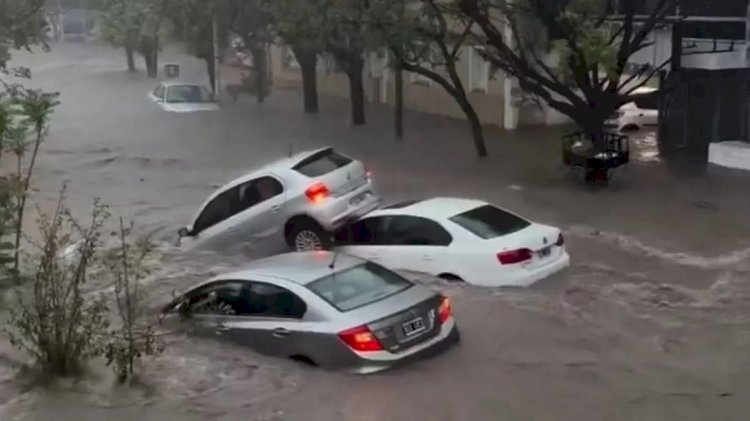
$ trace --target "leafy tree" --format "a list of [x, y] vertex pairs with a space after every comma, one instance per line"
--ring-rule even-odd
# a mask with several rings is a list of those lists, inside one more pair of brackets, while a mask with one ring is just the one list
[[216, 62], [215, 58], [217, 54], [214, 50], [214, 19], [216, 19], [218, 32], [218, 40], [220, 52], [226, 47], [228, 37], [227, 22], [230, 17], [226, 2], [221, 0], [186, 0], [172, 3], [169, 14], [174, 28], [174, 34], [177, 39], [185, 43], [190, 53], [205, 62], [210, 84], [214, 93], [218, 92], [219, 88], [216, 84]]
[[[609, 19], [615, 11], [616, 0], [569, 0], [565, 1], [545, 0], [456, 0], [462, 17], [477, 27], [474, 38], [478, 44], [485, 45], [482, 54], [492, 65], [518, 80], [521, 89], [572, 119], [583, 129], [594, 136], [603, 131], [604, 121], [621, 105], [632, 100], [636, 89], [669, 64], [669, 60], [655, 66], [641, 66], [631, 75], [624, 75], [629, 57], [652, 44], [648, 37], [653, 30], [664, 22], [679, 0], [656, 0], [644, 19], [636, 21], [636, 0], [621, 0], [618, 19]], [[555, 52], [559, 60], [550, 61], [547, 57], [549, 52]]]
[[0, 2], [0, 70], [5, 71], [7, 62], [10, 58], [10, 53], [11, 49], [27, 48], [31, 45], [43, 40], [43, 34], [44, 22], [41, 18], [41, 11], [46, 1], [44, 0], [5, 0]]
[[149, 77], [156, 77], [158, 73], [158, 61], [159, 39], [163, 21], [170, 4], [170, 0], [98, 0], [98, 6], [101, 11], [99, 26], [101, 38], [116, 47], [121, 47], [125, 49], [128, 68], [132, 73], [136, 70], [134, 54], [138, 52], [144, 57]]
[[306, 113], [318, 113], [317, 77], [317, 64], [318, 56], [324, 51], [326, 46], [328, 18], [327, 10], [331, 2], [327, 0], [273, 0], [270, 4], [274, 23], [273, 28], [275, 35], [291, 48], [297, 61], [300, 66], [303, 82], [304, 108]]
[[487, 156], [482, 125], [476, 112], [469, 99], [458, 70], [461, 57], [462, 47], [467, 45], [474, 27], [474, 23], [463, 20], [454, 2], [447, 2], [439, 0], [422, 0], [416, 1], [405, 7], [397, 0], [377, 2], [378, 7], [373, 13], [373, 18], [397, 64], [397, 69], [402, 69], [422, 76], [438, 84], [453, 98], [464, 113], [471, 127], [473, 140], [477, 155], [481, 157]]
[[259, 102], [263, 102], [269, 82], [267, 78], [268, 74], [267, 48], [273, 41], [272, 27], [274, 14], [269, 0], [223, 0], [228, 18], [227, 27], [230, 31], [240, 37], [243, 46], [251, 55], [255, 72], [255, 91]]

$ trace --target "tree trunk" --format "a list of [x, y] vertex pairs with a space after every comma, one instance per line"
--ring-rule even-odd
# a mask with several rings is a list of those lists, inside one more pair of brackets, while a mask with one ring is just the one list
[[126, 44], [125, 49], [128, 71], [132, 73], [137, 71], [136, 70], [135, 60], [134, 53], [134, 49], [131, 45], [127, 45]]
[[158, 77], [158, 62], [159, 42], [158, 35], [157, 37], [154, 37], [152, 48], [152, 68], [149, 74], [150, 77], [154, 78]]
[[446, 66], [453, 88], [452, 94], [469, 121], [471, 127], [473, 140], [476, 151], [479, 158], [484, 158], [488, 155], [484, 139], [482, 126], [474, 108], [467, 97], [466, 92], [460, 77], [456, 71], [457, 61], [444, 57], [449, 65]]
[[206, 68], [209, 79], [209, 83], [215, 98], [218, 92], [218, 88], [216, 85], [216, 70], [215, 61], [213, 57], [208, 56], [204, 56], [203, 58], [206, 64]]
[[255, 72], [255, 86], [257, 102], [259, 103], [263, 103], [267, 93], [266, 88], [267, 83], [266, 79], [267, 75], [267, 61], [265, 45], [264, 43], [260, 43], [260, 45], [253, 46], [250, 50], [253, 60], [253, 64]]
[[304, 49], [294, 48], [294, 52], [295, 56], [300, 66], [303, 80], [304, 109], [306, 113], [314, 114], [318, 112], [317, 75], [317, 52]]
[[482, 125], [477, 114], [465, 95], [459, 95], [454, 99], [456, 99], [460, 107], [465, 114], [471, 127], [473, 141], [478, 157], [483, 158], [487, 157], [488, 154], [484, 140]]
[[363, 73], [364, 61], [360, 53], [359, 52], [350, 54], [347, 74], [349, 78], [352, 125], [362, 125], [366, 124], [363, 80]]
[[156, 37], [143, 39], [141, 43], [141, 47], [140, 51], [144, 58], [146, 64], [147, 74], [150, 78], [156, 78], [158, 75], [158, 40]]
[[397, 59], [394, 75], [395, 81], [395, 105], [394, 109], [395, 113], [394, 120], [395, 135], [400, 140], [403, 136], [403, 103], [404, 99], [403, 84], [403, 72], [400, 63]]

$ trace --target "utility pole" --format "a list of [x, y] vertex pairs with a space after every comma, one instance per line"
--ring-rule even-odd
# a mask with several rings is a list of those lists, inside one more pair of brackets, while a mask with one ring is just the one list
[[214, 64], [214, 72], [215, 76], [214, 81], [214, 96], [217, 101], [220, 96], [220, 56], [218, 34], [218, 25], [217, 16], [214, 11], [212, 24], [213, 40]]

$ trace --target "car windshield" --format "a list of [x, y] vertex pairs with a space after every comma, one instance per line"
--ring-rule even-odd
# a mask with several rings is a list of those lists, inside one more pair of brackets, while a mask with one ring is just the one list
[[212, 102], [212, 98], [210, 92], [205, 87], [197, 85], [175, 85], [169, 87], [167, 90], [166, 103], [201, 103]]
[[489, 239], [513, 233], [521, 230], [531, 225], [529, 221], [491, 205], [485, 205], [457, 215], [450, 218], [451, 221], [455, 223], [476, 235], [484, 239]]
[[334, 171], [337, 169], [345, 166], [352, 162], [352, 159], [342, 155], [329, 148], [314, 154], [303, 160], [293, 167], [294, 170], [308, 177], [319, 177]]
[[363, 264], [316, 280], [307, 285], [309, 289], [340, 311], [345, 312], [379, 301], [410, 288], [414, 284], [399, 275], [383, 267], [371, 262]]

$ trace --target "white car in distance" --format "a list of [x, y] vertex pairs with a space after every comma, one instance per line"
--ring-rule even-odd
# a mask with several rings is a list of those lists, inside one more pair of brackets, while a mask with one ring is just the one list
[[150, 100], [166, 111], [179, 113], [183, 113], [201, 111], [212, 111], [219, 110], [219, 106], [214, 99], [212, 93], [204, 86], [200, 84], [180, 82], [162, 82], [154, 88], [154, 90], [148, 94]]
[[420, 272], [447, 279], [459, 279], [471, 284], [483, 286], [527, 286], [568, 266], [570, 258], [565, 249], [563, 236], [560, 229], [532, 222], [508, 211], [482, 201], [453, 198], [435, 198], [427, 200], [403, 202], [377, 210], [339, 231], [336, 236], [336, 250], [374, 261], [391, 269]]
[[659, 114], [658, 107], [658, 99], [655, 88], [644, 87], [634, 91], [633, 94], [641, 96], [636, 99], [623, 105], [605, 121], [605, 127], [613, 128], [624, 132], [638, 130], [645, 127], [658, 125]]
[[327, 147], [313, 151], [305, 152], [279, 160], [230, 182], [213, 193], [200, 208], [191, 225], [180, 229], [181, 246], [188, 249], [200, 248], [217, 249], [244, 244], [269, 252], [286, 251], [290, 248], [297, 251], [318, 250], [330, 246], [334, 231], [379, 207], [381, 199], [375, 192], [371, 178], [363, 163]]

